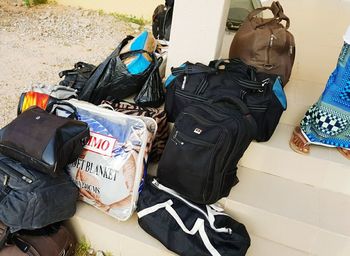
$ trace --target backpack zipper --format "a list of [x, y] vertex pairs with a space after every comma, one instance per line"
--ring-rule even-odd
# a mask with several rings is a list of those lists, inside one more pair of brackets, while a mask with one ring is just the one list
[[[0, 166], [0, 173], [2, 173], [4, 177], [4, 186], [5, 184], [5, 179], [6, 181], [7, 185], [9, 181], [11, 177], [17, 178], [16, 179], [17, 181], [21, 181], [21, 180], [29, 184], [33, 183], [33, 179], [28, 177], [25, 175], [19, 173], [11, 167], [7, 165], [0, 161]], [[11, 171], [11, 175], [2, 169], [9, 168], [10, 168], [14, 171]], [[5, 167], [3, 168], [1, 168], [1, 167]]]
[[[186, 143], [180, 139], [181, 138], [185, 139], [184, 140], [192, 143], [195, 144], [207, 147], [210, 147], [216, 144], [211, 143], [201, 140], [193, 138], [190, 137], [186, 135], [182, 132], [181, 132], [175, 127], [176, 130], [174, 136], [173, 135], [173, 140], [177, 142], [181, 145], [183, 145]], [[179, 139], [178, 137], [180, 134], [180, 137]]]
[[271, 34], [269, 40], [267, 50], [267, 57], [266, 55], [267, 62], [268, 63], [264, 64], [264, 68], [267, 70], [271, 70], [273, 67], [272, 63], [271, 65], [270, 62], [270, 57], [271, 47], [272, 49], [274, 39], [278, 39], [277, 38], [273, 33], [271, 29], [269, 30], [271, 30]]

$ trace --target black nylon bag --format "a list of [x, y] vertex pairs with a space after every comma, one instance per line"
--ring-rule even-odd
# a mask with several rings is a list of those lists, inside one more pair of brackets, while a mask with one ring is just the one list
[[74, 68], [70, 70], [65, 70], [60, 72], [59, 75], [60, 79], [64, 77], [64, 79], [58, 83], [61, 85], [72, 88], [77, 90], [77, 94], [79, 95], [91, 75], [96, 67], [94, 65], [83, 62], [76, 62], [78, 63], [74, 64]]
[[255, 139], [258, 141], [266, 141], [270, 139], [278, 123], [283, 112], [287, 106], [286, 98], [278, 76], [261, 73], [256, 72], [255, 68], [247, 65], [238, 59], [232, 59], [228, 60], [216, 60], [211, 62], [209, 66], [197, 63], [195, 64], [187, 63], [182, 67], [172, 69], [172, 74], [171, 79], [165, 84], [167, 89], [166, 93], [165, 108], [167, 112], [169, 121], [173, 122], [185, 107], [196, 102], [205, 102], [216, 97], [227, 96], [240, 98], [247, 106], [253, 116], [256, 120], [258, 128]]
[[219, 207], [211, 205], [201, 205], [190, 202], [183, 198], [174, 191], [160, 184], [155, 180], [147, 183], [139, 198], [137, 208], [139, 225], [148, 233], [159, 241], [170, 250], [180, 255], [187, 256], [208, 256], [212, 255], [219, 256], [244, 256], [250, 245], [250, 238], [243, 224], [236, 221], [226, 214]]
[[[132, 36], [128, 36], [123, 40], [107, 59], [98, 66], [91, 75], [81, 92], [78, 99], [90, 102], [96, 105], [98, 105], [105, 99], [109, 97], [114, 97], [120, 100], [139, 92], [143, 84], [144, 84], [153, 68], [154, 64], [154, 55], [142, 50], [131, 51], [120, 54], [120, 52], [125, 45], [134, 38]], [[143, 53], [149, 54], [153, 61], [145, 71], [136, 75], [129, 73], [127, 66], [123, 63], [123, 59]]]
[[253, 138], [256, 130], [256, 125], [254, 120], [246, 106], [237, 98], [223, 98], [211, 103], [199, 103], [188, 106], [183, 111], [177, 118], [159, 163], [158, 168], [158, 176], [161, 183], [173, 189], [186, 198], [194, 202], [202, 204], [209, 204], [214, 203], [221, 198], [228, 195], [231, 189], [239, 181], [236, 175], [237, 169], [237, 164], [240, 159]]
[[159, 67], [161, 64], [163, 60], [164, 59], [160, 57], [159, 59], [155, 59], [156, 61], [153, 69], [139, 93], [134, 99], [135, 103], [140, 106], [145, 107], [152, 107], [157, 108], [161, 106], [164, 102], [165, 98], [162, 80], [159, 73]]
[[19, 162], [0, 154], [0, 220], [10, 228], [11, 233], [15, 232], [22, 229], [26, 229], [30, 230], [44, 227], [50, 224], [68, 219], [73, 216], [76, 210], [76, 202], [78, 198], [78, 189], [70, 178], [65, 172], [61, 173], [55, 178], [37, 171], [24, 165]]

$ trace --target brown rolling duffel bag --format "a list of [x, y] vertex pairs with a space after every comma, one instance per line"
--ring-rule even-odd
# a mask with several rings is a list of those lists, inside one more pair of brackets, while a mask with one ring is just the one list
[[[279, 75], [284, 85], [289, 81], [295, 57], [295, 43], [293, 35], [288, 30], [290, 23], [289, 18], [285, 15], [282, 7], [278, 1], [272, 3], [271, 7], [266, 7], [258, 8], [251, 12], [242, 24], [236, 34], [231, 44], [229, 56], [231, 58], [239, 58], [247, 64], [255, 67], [260, 72]], [[261, 18], [256, 16], [264, 10], [270, 10], [274, 16], [271, 18]], [[286, 22], [285, 27], [282, 23], [282, 20]]]
[[[76, 241], [73, 235], [62, 225], [58, 228], [58, 231], [51, 234], [45, 235], [29, 235], [17, 233], [10, 235], [12, 237], [8, 241], [3, 247], [0, 251], [0, 256], [74, 256], [75, 254]], [[6, 226], [0, 222], [0, 230], [6, 230]], [[1, 240], [1, 234], [4, 235], [1, 231], [0, 238]]]

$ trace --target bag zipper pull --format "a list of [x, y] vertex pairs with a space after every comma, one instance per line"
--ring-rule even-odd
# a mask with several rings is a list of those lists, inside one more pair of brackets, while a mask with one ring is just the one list
[[30, 184], [34, 181], [33, 180], [23, 175], [22, 177], [22, 181], [23, 179], [26, 183]]
[[187, 76], [184, 76], [183, 82], [181, 86], [181, 90], [184, 90], [185, 89], [185, 85], [187, 80]]
[[271, 81], [269, 80], [271, 79], [267, 78], [263, 80], [262, 83], [262, 87], [266, 87], [264, 86], [266, 85]]
[[271, 34], [270, 37], [269, 47], [272, 47], [273, 43], [273, 40], [278, 38], [273, 34]]
[[158, 181], [155, 179], [153, 179], [152, 183], [155, 187], [159, 188], [159, 184], [160, 185]]
[[4, 176], [3, 186], [6, 187], [7, 187], [7, 186], [9, 182], [9, 176], [7, 175]]
[[184, 142], [180, 141], [177, 137], [178, 135], [178, 131], [176, 131], [173, 137], [173, 140], [177, 146], [179, 142], [180, 145], [184, 145]]

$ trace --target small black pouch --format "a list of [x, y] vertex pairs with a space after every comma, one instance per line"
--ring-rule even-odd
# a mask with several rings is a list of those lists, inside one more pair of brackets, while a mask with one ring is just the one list
[[43, 110], [37, 107], [32, 107], [25, 111], [5, 127], [0, 130], [0, 152], [7, 156], [12, 158], [39, 171], [55, 176], [58, 172], [62, 171], [63, 167], [70, 163], [75, 161], [81, 153], [84, 146], [88, 141], [90, 136], [88, 125], [83, 122], [50, 114]]

